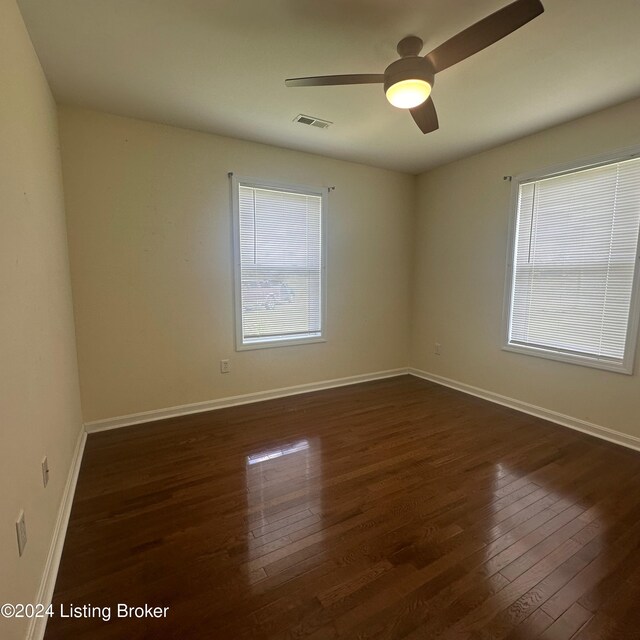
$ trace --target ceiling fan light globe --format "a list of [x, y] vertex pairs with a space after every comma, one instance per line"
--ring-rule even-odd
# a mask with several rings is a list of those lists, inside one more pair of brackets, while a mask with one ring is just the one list
[[394, 106], [401, 109], [410, 109], [418, 106], [422, 104], [429, 98], [432, 88], [431, 84], [425, 80], [412, 78], [399, 81], [391, 85], [386, 91], [387, 100]]

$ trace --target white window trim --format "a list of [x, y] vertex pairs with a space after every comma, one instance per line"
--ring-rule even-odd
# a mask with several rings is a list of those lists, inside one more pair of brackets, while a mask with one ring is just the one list
[[[235, 315], [235, 350], [240, 351], [301, 345], [326, 342], [326, 319], [327, 279], [326, 269], [327, 257], [327, 249], [328, 187], [313, 187], [278, 182], [237, 175], [230, 173], [231, 202], [232, 206], [234, 274], [233, 290]], [[252, 187], [278, 190], [321, 197], [321, 273], [320, 277], [321, 331], [319, 336], [298, 338], [292, 337], [284, 339], [267, 339], [247, 343], [243, 342], [242, 319], [241, 283], [240, 217], [239, 212], [239, 185], [244, 185]]]
[[514, 285], [514, 263], [519, 195], [520, 186], [527, 183], [574, 172], [580, 170], [610, 164], [640, 157], [640, 147], [634, 146], [568, 163], [564, 163], [533, 172], [528, 172], [512, 177], [507, 254], [507, 263], [505, 283], [503, 314], [503, 341], [502, 350], [522, 354], [629, 375], [633, 375], [637, 341], [640, 324], [640, 237], [636, 251], [636, 262], [630, 306], [630, 312], [623, 361], [618, 363], [585, 355], [566, 353], [549, 348], [512, 344], [509, 341], [510, 319]]

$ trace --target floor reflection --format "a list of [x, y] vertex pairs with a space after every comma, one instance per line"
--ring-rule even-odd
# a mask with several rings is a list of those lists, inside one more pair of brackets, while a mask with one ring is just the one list
[[254, 452], [246, 456], [246, 482], [248, 515], [247, 519], [248, 579], [250, 584], [254, 584], [266, 578], [271, 564], [281, 570], [286, 563], [295, 564], [296, 558], [290, 549], [285, 552], [285, 547], [320, 529], [322, 505], [322, 467], [321, 446], [319, 438], [305, 439], [292, 440]]
[[309, 449], [309, 442], [305, 439], [290, 445], [288, 445], [278, 449], [263, 451], [259, 453], [247, 456], [247, 464], [251, 465], [263, 462]]

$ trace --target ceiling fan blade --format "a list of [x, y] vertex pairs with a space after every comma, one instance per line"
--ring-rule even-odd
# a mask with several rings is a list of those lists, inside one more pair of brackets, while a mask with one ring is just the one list
[[438, 119], [434, 103], [430, 96], [426, 101], [417, 107], [410, 109], [411, 114], [414, 120], [423, 133], [426, 134], [436, 130], [439, 128]]
[[540, 0], [517, 0], [476, 23], [445, 42], [425, 56], [432, 62], [437, 73], [469, 57], [503, 38], [544, 12], [544, 8]]
[[350, 75], [340, 75], [294, 78], [285, 80], [285, 85], [288, 87], [314, 86], [348, 85], [359, 84], [384, 83], [384, 74], [352, 74]]

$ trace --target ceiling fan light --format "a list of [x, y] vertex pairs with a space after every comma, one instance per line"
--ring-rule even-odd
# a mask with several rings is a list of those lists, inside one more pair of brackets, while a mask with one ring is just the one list
[[422, 79], [409, 78], [392, 84], [386, 91], [386, 96], [388, 100], [393, 106], [403, 109], [410, 109], [418, 106], [427, 100], [431, 92], [432, 87], [430, 83]]

